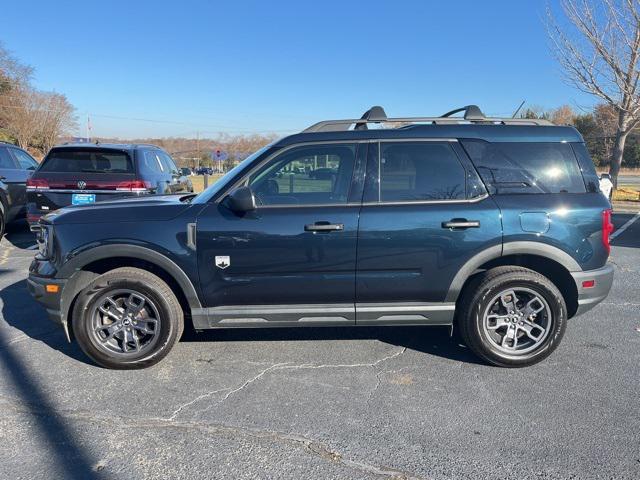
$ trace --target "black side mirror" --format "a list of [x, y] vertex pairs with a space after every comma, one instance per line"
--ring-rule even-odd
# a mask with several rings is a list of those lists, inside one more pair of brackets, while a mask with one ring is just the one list
[[241, 186], [232, 191], [227, 198], [227, 204], [230, 210], [236, 213], [244, 213], [255, 210], [257, 208], [255, 196], [250, 187], [246, 186]]

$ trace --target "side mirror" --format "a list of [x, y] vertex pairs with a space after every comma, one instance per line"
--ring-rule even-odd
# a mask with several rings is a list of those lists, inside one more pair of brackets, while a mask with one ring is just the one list
[[246, 186], [241, 186], [231, 192], [227, 198], [227, 204], [230, 210], [236, 213], [244, 213], [255, 210], [257, 208], [255, 196], [250, 187]]

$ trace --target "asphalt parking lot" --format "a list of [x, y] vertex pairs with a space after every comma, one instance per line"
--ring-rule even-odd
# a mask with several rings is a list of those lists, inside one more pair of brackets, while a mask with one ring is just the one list
[[[91, 364], [75, 345], [66, 343], [63, 333], [48, 321], [41, 307], [31, 300], [24, 283], [34, 241], [24, 226], [13, 226], [0, 246], [0, 478], [290, 478], [294, 479], [379, 478], [465, 479], [640, 478], [640, 219], [614, 239], [611, 259], [616, 269], [614, 288], [608, 299], [594, 310], [570, 322], [563, 344], [549, 359], [531, 368], [510, 370], [485, 366], [440, 328], [301, 329], [189, 333], [166, 360], [149, 370], [125, 372], [104, 370]], [[624, 225], [634, 213], [613, 215], [616, 227]]]

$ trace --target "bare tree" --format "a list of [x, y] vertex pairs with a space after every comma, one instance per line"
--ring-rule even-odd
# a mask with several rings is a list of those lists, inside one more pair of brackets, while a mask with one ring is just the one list
[[553, 123], [557, 125], [571, 125], [575, 124], [576, 114], [569, 105], [563, 105], [555, 109], [550, 112], [550, 118]]
[[565, 73], [567, 80], [580, 90], [598, 97], [613, 107], [617, 117], [615, 139], [610, 164], [610, 173], [617, 188], [617, 178], [622, 162], [625, 144], [628, 135], [640, 122], [639, 74], [640, 36], [640, 0], [562, 0], [561, 5], [568, 24], [566, 28], [554, 18], [550, 9], [548, 9], [548, 29], [554, 52]]
[[42, 105], [40, 117], [40, 125], [38, 131], [38, 135], [43, 154], [45, 154], [58, 142], [60, 137], [69, 133], [77, 127], [77, 123], [75, 113], [75, 108], [71, 105], [66, 96], [58, 93], [51, 93], [48, 92], [39, 94], [42, 100]]
[[29, 81], [33, 72], [32, 67], [23, 64], [10, 53], [0, 41], [0, 95], [7, 95], [17, 86], [25, 86]]
[[19, 146], [26, 149], [27, 147], [32, 145], [40, 128], [42, 119], [43, 99], [41, 94], [27, 86], [14, 86], [11, 91], [11, 95], [1, 99], [0, 108], [0, 114], [4, 128], [11, 136], [15, 138]]

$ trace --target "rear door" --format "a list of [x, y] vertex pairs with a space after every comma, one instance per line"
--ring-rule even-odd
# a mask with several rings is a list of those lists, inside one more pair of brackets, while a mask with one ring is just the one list
[[[366, 144], [346, 143], [325, 143], [295, 146], [282, 151], [255, 168], [240, 184], [248, 185], [253, 189], [259, 205], [256, 211], [239, 216], [226, 208], [224, 201], [210, 205], [199, 215], [197, 223], [197, 249], [201, 285], [211, 325], [239, 326], [272, 324], [353, 324], [355, 320], [354, 298], [357, 233], [362, 184], [352, 180], [361, 178]], [[318, 169], [323, 169], [322, 175], [314, 175]]]
[[27, 200], [26, 193], [26, 183], [38, 166], [37, 161], [26, 152], [23, 150], [17, 148], [9, 147], [9, 151], [13, 156], [19, 167], [19, 172], [17, 175], [19, 182], [19, 191], [17, 192], [17, 196], [14, 200], [21, 206], [21, 210], [20, 214], [22, 215], [26, 209], [26, 204]]
[[160, 151], [158, 154], [162, 161], [169, 178], [169, 190], [171, 193], [188, 192], [187, 179], [182, 174], [171, 157], [166, 152]]
[[18, 163], [11, 154], [9, 150], [10, 147], [0, 146], [0, 180], [7, 185], [7, 199], [9, 208], [6, 216], [9, 221], [19, 215], [25, 204], [24, 192], [26, 179], [25, 177], [26, 173], [20, 169]]
[[488, 196], [473, 167], [456, 141], [384, 141], [370, 145], [364, 199], [360, 217], [357, 260], [356, 297], [357, 324], [391, 323], [404, 324], [420, 323], [445, 324], [452, 320], [454, 305], [446, 302], [448, 290], [456, 274], [471, 257], [488, 248], [501, 249], [501, 223], [498, 208]]

